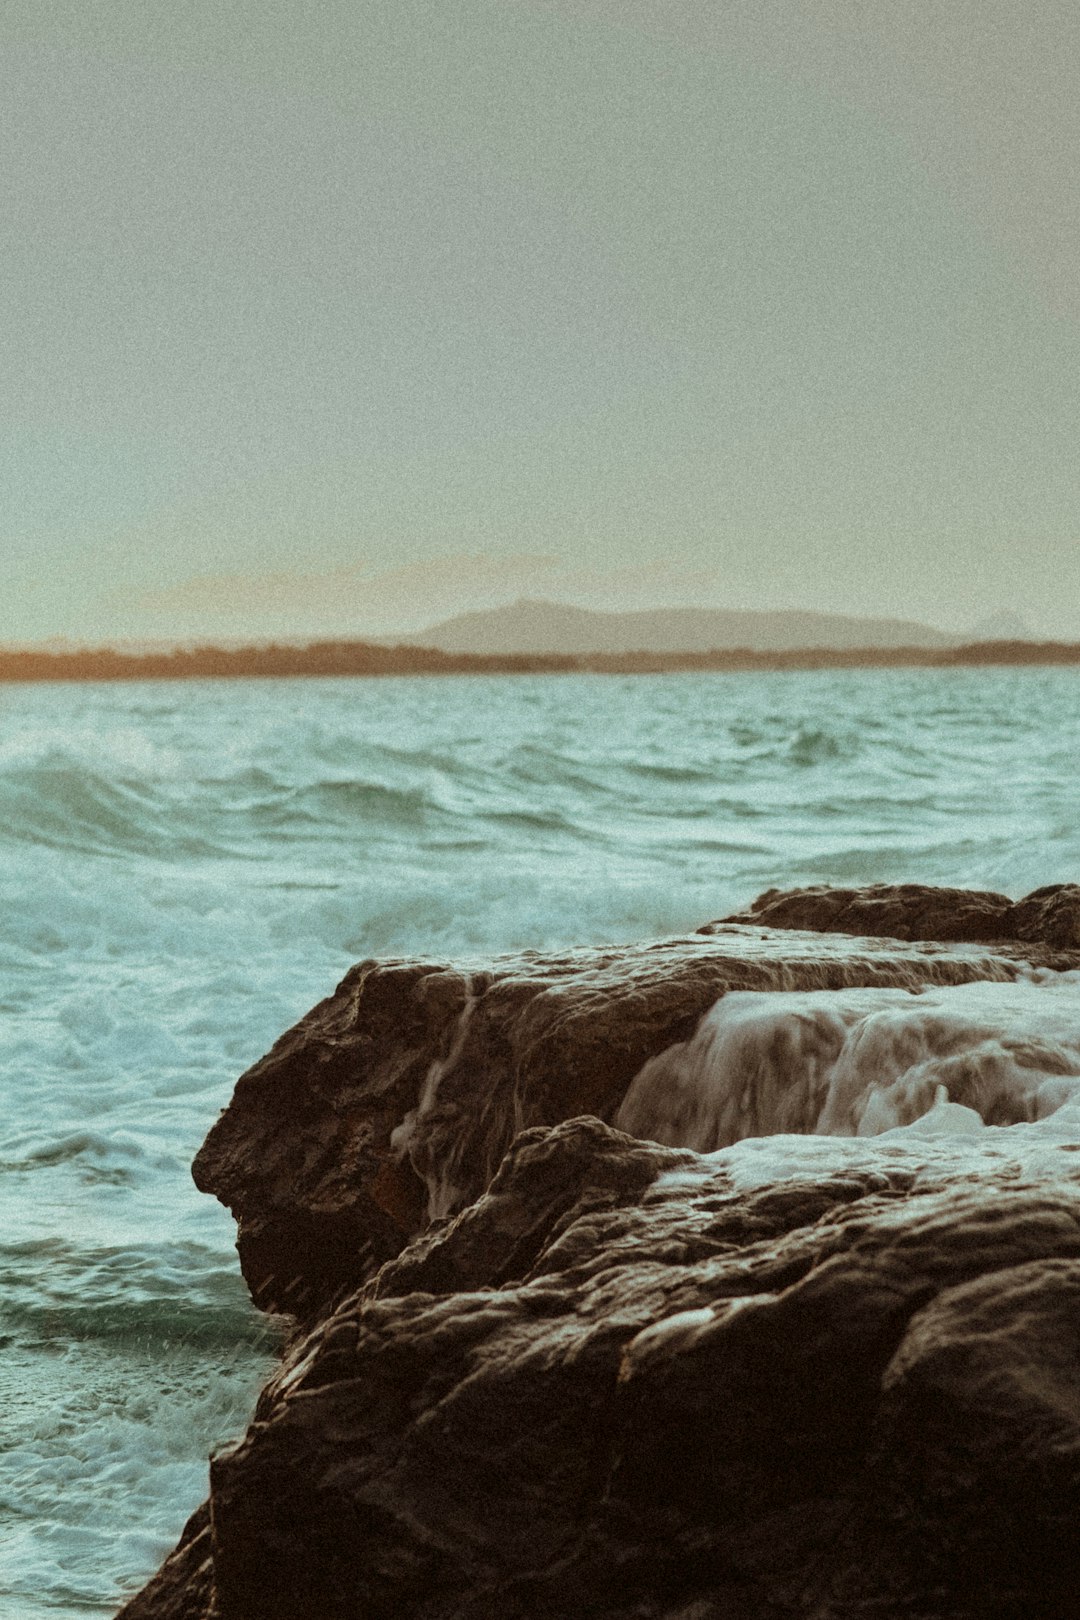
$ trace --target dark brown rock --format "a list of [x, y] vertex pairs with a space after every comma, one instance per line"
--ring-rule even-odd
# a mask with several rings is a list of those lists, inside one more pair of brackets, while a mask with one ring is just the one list
[[1060, 884], [1042, 887], [1016, 903], [1000, 893], [934, 887], [918, 884], [877, 884], [855, 889], [824, 885], [785, 891], [770, 890], [758, 897], [747, 910], [702, 929], [709, 934], [733, 923], [755, 923], [773, 928], [822, 931], [905, 940], [933, 940], [963, 942], [1019, 942], [1066, 950], [1080, 948], [1080, 885]]
[[452, 1214], [483, 1192], [518, 1130], [584, 1113], [612, 1120], [632, 1079], [647, 1059], [692, 1033], [703, 1013], [728, 989], [825, 989], [864, 985], [914, 986], [1013, 976], [1037, 948], [1002, 945], [993, 949], [829, 938], [739, 925], [714, 925], [711, 934], [645, 946], [507, 957], [468, 969], [419, 960], [361, 964], [238, 1082], [232, 1101], [195, 1159], [195, 1182], [229, 1206], [236, 1218], [241, 1266], [257, 1304], [313, 1320], [338, 1296], [357, 1287], [433, 1218]]
[[979, 1131], [955, 1141], [913, 1131], [876, 1139], [790, 1137], [743, 1142], [709, 1157], [624, 1136], [609, 1124], [646, 1061], [686, 1040], [726, 991], [944, 985], [1016, 977], [1027, 964], [1080, 968], [1078, 889], [1059, 885], [1016, 902], [991, 894], [881, 886], [764, 895], [746, 915], [655, 946], [509, 957], [465, 967], [422, 961], [363, 963], [244, 1076], [195, 1162], [196, 1181], [234, 1210], [242, 1268], [258, 1304], [296, 1313], [299, 1335], [241, 1442], [212, 1461], [210, 1501], [123, 1620], [578, 1620], [894, 1620], [1066, 1620], [1080, 1575], [1080, 1161], [1063, 1112], [1040, 1124]]
[[409, 1249], [300, 1342], [262, 1397], [248, 1436], [211, 1466], [212, 1598], [200, 1609], [131, 1608], [130, 1620], [175, 1613], [207, 1620], [526, 1620], [741, 1617], [747, 1620], [1067, 1616], [1080, 1570], [1080, 1157], [1035, 1125], [960, 1144], [904, 1136], [872, 1141], [825, 1139], [770, 1148], [786, 1177], [761, 1185], [760, 1144], [742, 1144], [710, 1158], [638, 1142], [587, 1118], [520, 1135], [485, 1197]]
[[211, 1615], [214, 1596], [214, 1574], [210, 1519], [210, 1505], [207, 1501], [199, 1507], [186, 1524], [176, 1548], [166, 1559], [155, 1576], [121, 1611], [124, 1620], [206, 1620]]

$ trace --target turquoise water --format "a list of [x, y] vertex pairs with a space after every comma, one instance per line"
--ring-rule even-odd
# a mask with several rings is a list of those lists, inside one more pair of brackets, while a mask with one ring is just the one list
[[0, 1196], [0, 1617], [107, 1614], [152, 1571], [205, 1491], [207, 1452], [241, 1428], [272, 1345], [239, 1284], [229, 1218], [190, 1184], [188, 1163], [239, 1072], [365, 953], [484, 951], [674, 934], [730, 911], [770, 885], [915, 879], [1000, 888], [1013, 894], [1080, 874], [1080, 671], [828, 672], [809, 674], [488, 678], [0, 687]]

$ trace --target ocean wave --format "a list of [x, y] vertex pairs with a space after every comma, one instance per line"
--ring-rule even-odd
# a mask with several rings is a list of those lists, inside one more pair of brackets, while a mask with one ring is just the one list
[[281, 786], [271, 795], [243, 807], [249, 819], [248, 835], [302, 833], [312, 828], [324, 835], [329, 828], [382, 827], [395, 831], [422, 831], [441, 809], [437, 799], [430, 789], [400, 786], [372, 780], [345, 777]]
[[801, 726], [792, 737], [786, 746], [786, 758], [793, 765], [803, 767], [830, 764], [838, 760], [854, 758], [861, 750], [861, 743], [857, 735], [839, 733], [819, 726]]
[[91, 1339], [115, 1344], [213, 1346], [245, 1346], [270, 1353], [278, 1338], [275, 1324], [252, 1307], [246, 1288], [230, 1258], [195, 1244], [137, 1246], [92, 1246], [57, 1238], [0, 1245], [0, 1287], [4, 1300], [4, 1330], [11, 1339], [30, 1349]]
[[24, 1620], [46, 1620], [60, 1612], [81, 1616], [114, 1614], [125, 1594], [120, 1579], [136, 1587], [170, 1550], [180, 1524], [206, 1494], [206, 1461], [209, 1451], [243, 1432], [256, 1390], [271, 1365], [265, 1352], [245, 1345], [128, 1340], [120, 1341], [44, 1339], [36, 1348], [8, 1342], [0, 1359], [0, 1400], [21, 1419], [0, 1450], [0, 1531], [5, 1545], [0, 1578], [0, 1613]]
[[199, 809], [149, 783], [135, 784], [111, 777], [82, 762], [45, 761], [0, 774], [0, 842], [23, 843], [55, 850], [86, 854], [166, 855], [173, 859], [193, 859], [235, 850], [212, 837], [200, 822]]

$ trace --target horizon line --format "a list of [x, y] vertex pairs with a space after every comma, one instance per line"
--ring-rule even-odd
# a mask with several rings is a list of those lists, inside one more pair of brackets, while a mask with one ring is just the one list
[[347, 638], [324, 638], [294, 643], [286, 641], [248, 642], [233, 647], [207, 642], [155, 651], [131, 652], [110, 645], [66, 650], [0, 646], [0, 684], [24, 684], [51, 681], [95, 681], [210, 678], [353, 677], [473, 674], [634, 674], [777, 671], [846, 668], [938, 668], [1080, 664], [1080, 641], [1009, 639], [977, 641], [942, 648], [920, 646], [845, 648], [815, 647], [765, 651], [748, 648], [716, 648], [703, 652], [652, 651], [575, 653], [453, 653], [439, 648]]

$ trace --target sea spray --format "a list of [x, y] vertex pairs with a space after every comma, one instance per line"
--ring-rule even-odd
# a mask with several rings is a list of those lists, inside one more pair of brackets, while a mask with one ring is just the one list
[[652, 1058], [635, 1077], [616, 1116], [616, 1125], [631, 1134], [708, 1153], [745, 1138], [790, 1133], [869, 1137], [912, 1122], [948, 1102], [991, 1126], [1038, 1120], [1080, 1097], [1080, 972], [1034, 975], [1011, 983], [985, 982], [917, 990], [860, 988], [837, 991], [730, 992], [705, 1015], [693, 1036]]

